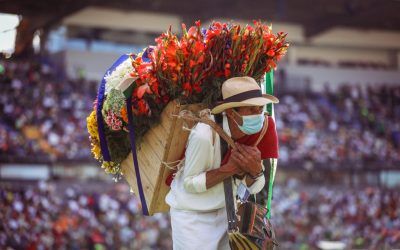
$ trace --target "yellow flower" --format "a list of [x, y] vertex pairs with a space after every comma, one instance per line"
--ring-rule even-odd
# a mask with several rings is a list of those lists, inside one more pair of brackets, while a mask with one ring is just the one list
[[97, 126], [96, 113], [95, 111], [92, 111], [90, 115], [87, 118], [87, 127], [89, 134], [92, 139], [92, 140], [96, 140], [99, 141], [98, 128]]
[[120, 171], [119, 166], [119, 165], [113, 162], [109, 161], [104, 161], [101, 167], [105, 170], [106, 173], [111, 174], [116, 174]]
[[87, 118], [87, 129], [90, 136], [91, 145], [92, 147], [91, 151], [94, 156], [95, 159], [99, 160], [101, 157], [101, 152], [99, 140], [98, 130], [97, 126], [96, 113], [95, 111], [92, 111], [90, 115]]
[[101, 156], [101, 150], [99, 144], [97, 143], [92, 142], [92, 147], [91, 151], [94, 156], [95, 159], [99, 160]]

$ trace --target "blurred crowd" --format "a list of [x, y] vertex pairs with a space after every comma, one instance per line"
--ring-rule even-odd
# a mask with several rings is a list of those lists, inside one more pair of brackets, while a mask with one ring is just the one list
[[97, 250], [110, 249], [131, 249], [135, 250], [158, 249], [172, 249], [171, 242], [169, 218], [167, 214], [160, 214], [150, 217], [141, 216], [139, 201], [130, 193], [126, 186], [115, 185], [106, 192], [103, 185], [99, 192], [94, 191], [84, 185], [61, 187], [53, 183], [39, 182], [38, 186], [32, 186], [19, 190], [4, 188], [0, 189], [0, 249], [18, 249], [37, 250], [58, 249], [62, 250], [93, 249]]
[[282, 249], [300, 249], [305, 250], [316, 249], [320, 241], [341, 242], [348, 249], [400, 249], [400, 189], [384, 189], [376, 187], [371, 187], [352, 189], [343, 189], [343, 187], [315, 187], [300, 185], [295, 180], [290, 180], [285, 186], [276, 186], [274, 190], [273, 210], [272, 218]]
[[83, 80], [70, 80], [60, 79], [51, 66], [44, 63], [36, 63], [35, 60], [18, 62], [9, 61], [1, 61], [0, 82], [1, 87], [0, 98], [0, 156], [2, 161], [23, 161], [28, 154], [31, 160], [49, 161], [59, 159], [76, 160], [90, 158], [90, 146], [86, 129], [86, 117], [92, 106], [92, 101], [95, 97], [97, 88], [96, 83]]
[[343, 68], [350, 69], [348, 68], [357, 69], [363, 69], [384, 70], [394, 70], [392, 66], [391, 68], [388, 64], [382, 62], [370, 61], [355, 61], [353, 60], [349, 61], [343, 60], [336, 63], [334, 63], [328, 60], [320, 59], [298, 59], [297, 62], [300, 65], [314, 66], [321, 67], [334, 67]]
[[[328, 167], [336, 169], [340, 166], [365, 167], [389, 166], [400, 162], [400, 86], [391, 86], [383, 84], [374, 86], [346, 85], [335, 91], [328, 89], [319, 93], [307, 92], [282, 94], [280, 104], [276, 106], [276, 116], [280, 142], [280, 164], [295, 166], [306, 163], [308, 168], [319, 167]], [[49, 63], [7, 61], [0, 61], [0, 83], [2, 90], [0, 94], [0, 160], [4, 161], [63, 160], [85, 161], [92, 160], [85, 119], [92, 108], [92, 104], [97, 92], [97, 83], [81, 79], [75, 80], [61, 79]]]
[[[113, 185], [104, 190], [107, 185], [102, 184], [100, 188], [88, 188], [84, 184], [61, 186], [55, 183], [39, 182], [38, 185], [18, 190], [14, 188], [1, 188], [0, 193], [0, 249], [7, 249], [120, 249], [172, 249], [169, 218], [168, 214], [157, 214], [151, 217], [142, 216], [138, 200], [129, 191], [125, 185]], [[400, 191], [396, 189], [380, 189], [376, 187], [370, 187], [358, 189], [346, 189], [336, 186], [317, 187], [302, 185], [290, 179], [289, 183], [275, 186], [272, 213], [272, 220], [281, 249], [296, 249], [307, 250], [316, 249], [321, 240], [342, 243], [348, 249], [391, 249], [400, 247]]]
[[339, 167], [369, 168], [392, 167], [400, 164], [400, 86], [379, 85], [375, 86], [344, 85], [335, 91], [326, 88], [324, 92], [318, 93], [309, 92], [303, 93], [289, 93], [280, 98], [281, 102], [275, 106], [278, 132], [280, 140], [280, 163], [290, 163], [298, 167], [298, 163], [304, 163], [311, 170], [314, 166], [337, 169]]

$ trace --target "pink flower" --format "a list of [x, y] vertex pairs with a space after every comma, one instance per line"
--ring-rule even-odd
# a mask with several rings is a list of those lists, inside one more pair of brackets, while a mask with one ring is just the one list
[[121, 130], [122, 128], [122, 121], [118, 118], [116, 114], [111, 111], [108, 111], [106, 119], [106, 123], [112, 130], [117, 131]]

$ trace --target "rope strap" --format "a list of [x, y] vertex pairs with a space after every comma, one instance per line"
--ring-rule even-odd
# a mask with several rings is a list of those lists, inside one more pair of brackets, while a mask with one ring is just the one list
[[132, 98], [130, 95], [126, 100], [126, 104], [128, 117], [128, 121], [129, 135], [134, 165], [139, 195], [142, 206], [143, 214], [145, 215], [149, 215], [149, 214], [146, 201], [141, 180], [140, 171], [139, 165], [137, 157], [135, 134], [134, 131], [135, 131], [133, 123], [132, 102]]

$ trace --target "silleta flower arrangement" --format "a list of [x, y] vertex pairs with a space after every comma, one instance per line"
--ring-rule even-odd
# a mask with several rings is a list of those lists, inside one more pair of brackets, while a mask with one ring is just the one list
[[121, 172], [121, 163], [128, 155], [131, 149], [129, 137], [129, 126], [126, 99], [131, 98], [130, 107], [135, 119], [132, 120], [137, 144], [150, 128], [159, 122], [161, 113], [170, 100], [179, 99], [180, 103], [188, 104], [201, 102], [210, 106], [221, 98], [221, 85], [227, 78], [239, 76], [250, 76], [260, 82], [265, 73], [276, 68], [276, 64], [286, 52], [289, 45], [285, 40], [286, 34], [281, 32], [273, 34], [270, 26], [264, 24], [259, 21], [254, 21], [253, 25], [240, 26], [236, 24], [214, 22], [206, 29], [202, 28], [198, 20], [193, 27], [188, 28], [182, 23], [182, 37], [177, 36], [169, 30], [155, 39], [155, 46], [149, 46], [141, 53], [137, 55], [131, 54], [113, 70], [107, 73], [104, 78], [105, 84], [104, 97], [100, 111], [104, 121], [104, 134], [107, 141], [110, 161], [105, 160], [101, 150], [97, 119], [98, 97], [94, 103], [94, 110], [87, 118], [87, 125], [92, 147], [92, 152], [96, 160], [100, 161], [106, 172], [119, 176]]

